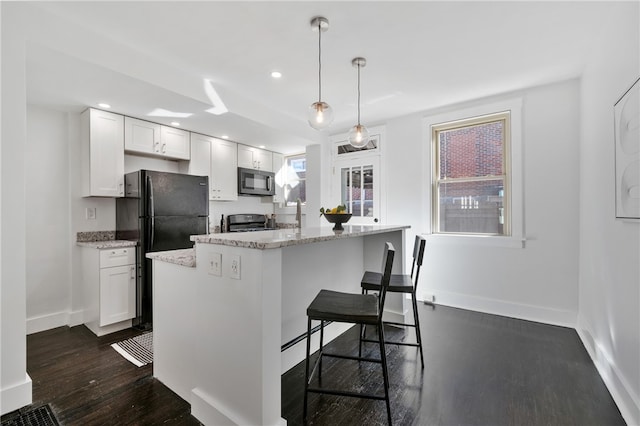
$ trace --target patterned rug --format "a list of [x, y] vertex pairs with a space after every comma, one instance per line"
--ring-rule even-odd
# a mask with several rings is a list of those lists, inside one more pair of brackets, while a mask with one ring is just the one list
[[148, 332], [130, 339], [116, 343], [111, 345], [116, 351], [126, 359], [135, 365], [140, 367], [153, 362], [153, 332]]

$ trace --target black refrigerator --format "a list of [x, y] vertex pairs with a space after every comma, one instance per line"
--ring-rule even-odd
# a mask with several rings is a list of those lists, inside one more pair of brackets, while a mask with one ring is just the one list
[[208, 234], [208, 216], [209, 212], [208, 191], [208, 177], [144, 170], [125, 174], [125, 197], [116, 199], [116, 239], [137, 241], [137, 261], [138, 269], [136, 295], [136, 317], [133, 322], [135, 326], [145, 329], [152, 329], [152, 261], [146, 258], [146, 253], [170, 250], [190, 248], [195, 244], [190, 239], [191, 235]]

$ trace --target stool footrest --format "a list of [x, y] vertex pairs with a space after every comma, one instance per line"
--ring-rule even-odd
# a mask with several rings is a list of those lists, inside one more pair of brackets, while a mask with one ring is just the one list
[[[400, 345], [407, 346], [418, 347], [421, 346], [417, 343], [403, 342], [393, 341], [389, 341], [385, 340], [384, 343], [387, 344]], [[376, 340], [368, 339], [363, 339], [360, 341], [364, 342], [371, 343], [380, 343]]]
[[379, 400], [385, 400], [386, 402], [386, 397], [383, 395], [378, 395], [362, 393], [354, 392], [329, 389], [316, 388], [308, 387], [307, 392], [323, 394], [327, 394], [341, 396], [351, 397], [372, 399]]
[[358, 361], [362, 361], [376, 363], [381, 363], [382, 361], [381, 359], [373, 358], [361, 357], [353, 356], [338, 354], [326, 353], [322, 353], [322, 356], [330, 357], [335, 358], [345, 359]]

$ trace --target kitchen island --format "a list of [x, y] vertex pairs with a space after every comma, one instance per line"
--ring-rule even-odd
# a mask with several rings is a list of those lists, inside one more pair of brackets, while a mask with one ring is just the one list
[[[360, 278], [365, 269], [380, 271], [384, 241], [391, 241], [397, 249], [393, 273], [404, 273], [403, 251], [407, 226], [370, 226], [346, 225], [343, 232], [335, 232], [328, 227], [192, 236], [195, 243], [195, 263], [183, 261], [190, 253], [182, 251], [174, 256], [183, 260], [172, 262], [172, 252], [148, 254], [153, 259], [154, 305], [154, 376], [191, 404], [192, 414], [206, 425], [229, 424], [268, 425], [287, 424], [281, 417], [281, 374], [305, 359], [305, 340], [297, 341], [306, 331], [306, 307], [321, 288], [360, 293]], [[403, 298], [396, 298], [388, 297], [384, 318], [391, 320], [403, 319], [406, 312]], [[334, 323], [325, 329], [325, 343], [348, 329], [350, 325]], [[318, 337], [314, 334], [311, 347], [317, 349]]]

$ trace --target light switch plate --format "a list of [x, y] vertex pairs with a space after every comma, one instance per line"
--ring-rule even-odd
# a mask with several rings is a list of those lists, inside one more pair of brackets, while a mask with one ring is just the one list
[[209, 257], [208, 270], [208, 274], [216, 276], [221, 276], [222, 266], [222, 257], [221, 253], [210, 253]]
[[241, 259], [240, 255], [231, 255], [230, 258], [230, 278], [240, 280], [241, 276], [241, 271], [240, 273], [241, 265]]

